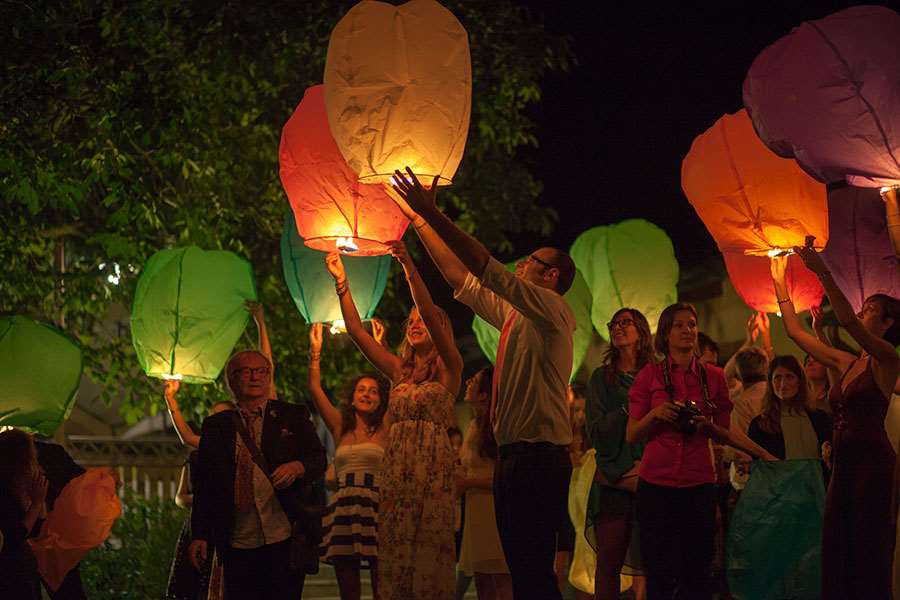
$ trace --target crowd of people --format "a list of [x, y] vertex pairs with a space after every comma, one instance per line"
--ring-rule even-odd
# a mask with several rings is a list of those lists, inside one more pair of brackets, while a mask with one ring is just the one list
[[[373, 596], [382, 600], [450, 600], [460, 597], [473, 577], [479, 599], [560, 600], [576, 533], [586, 538], [594, 552], [593, 591], [580, 594], [600, 600], [619, 599], [621, 574], [631, 575], [635, 598], [703, 600], [722, 590], [722, 539], [737, 492], [731, 484], [753, 471], [752, 461], [819, 460], [827, 490], [822, 540], [822, 599], [890, 599], [896, 515], [896, 456], [883, 427], [900, 368], [900, 299], [875, 294], [856, 315], [817, 254], [810, 248], [793, 249], [822, 282], [837, 319], [862, 350], [860, 357], [831, 346], [820, 330], [821, 314], [814, 314], [814, 335], [802, 326], [785, 283], [785, 258], [773, 258], [772, 275], [787, 334], [807, 355], [805, 361], [774, 355], [766, 315], [753, 315], [747, 325], [747, 343], [720, 369], [715, 343], [700, 336], [697, 311], [685, 302], [666, 307], [654, 329], [638, 308], [622, 308], [609, 320], [609, 349], [583, 391], [583, 415], [570, 385], [575, 317], [563, 297], [575, 277], [575, 265], [565, 251], [538, 248], [510, 272], [436, 207], [437, 180], [425, 188], [411, 171], [395, 173], [393, 197], [457, 299], [500, 331], [495, 367], [480, 370], [462, 384], [463, 362], [446, 312], [436, 305], [402, 241], [389, 248], [401, 265], [414, 303], [396, 354], [386, 347], [382, 325], [369, 332], [356, 310], [340, 254], [325, 257], [348, 333], [375, 370], [352, 378], [340, 398], [330, 399], [321, 385], [322, 326], [311, 326], [309, 345], [309, 392], [314, 409], [335, 442], [331, 493], [325, 506], [326, 452], [306, 407], [276, 400], [271, 353], [260, 306], [250, 306], [260, 328], [260, 350], [239, 351], [227, 363], [224, 374], [234, 400], [214, 406], [197, 436], [178, 412], [176, 381], [166, 382], [166, 399], [183, 442], [196, 449], [185, 467], [177, 502], [191, 511], [176, 552], [168, 598], [299, 599], [306, 574], [316, 572], [320, 559], [334, 566], [342, 600], [361, 598], [361, 570], [370, 570]], [[17, 433], [0, 433], [0, 454], [14, 447], [23, 459], [0, 470], [3, 506], [4, 561], [10, 561], [43, 508], [46, 489], [30, 448]], [[586, 508], [583, 524], [569, 520], [570, 483], [589, 452], [597, 464], [593, 481], [579, 500]], [[474, 414], [455, 450], [449, 433], [456, 424], [454, 402], [461, 393]], [[453, 531], [462, 523], [458, 550]]]

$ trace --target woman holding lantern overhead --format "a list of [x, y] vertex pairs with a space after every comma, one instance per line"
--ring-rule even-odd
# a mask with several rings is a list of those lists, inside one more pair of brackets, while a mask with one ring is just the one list
[[822, 282], [839, 322], [863, 349], [859, 358], [821, 342], [803, 328], [789, 295], [785, 279], [785, 259], [779, 258], [772, 260], [772, 273], [786, 331], [794, 342], [839, 377], [830, 390], [829, 400], [833, 411], [832, 475], [826, 498], [822, 556], [822, 599], [849, 600], [858, 598], [886, 600], [891, 596], [891, 571], [895, 539], [896, 510], [891, 485], [897, 457], [884, 430], [884, 421], [900, 367], [900, 361], [895, 350], [900, 341], [900, 300], [880, 293], [867, 298], [857, 316], [819, 255], [810, 247], [793, 249]]
[[378, 593], [381, 600], [453, 599], [455, 586], [454, 503], [454, 473], [455, 457], [447, 435], [447, 427], [455, 420], [453, 404], [460, 387], [463, 361], [454, 341], [451, 325], [445, 312], [434, 304], [422, 279], [401, 241], [390, 242], [391, 253], [402, 265], [415, 305], [407, 319], [406, 334], [398, 355], [393, 354], [375, 341], [364, 328], [352, 299], [340, 254], [332, 253], [326, 257], [327, 268], [333, 277], [347, 331], [370, 362], [389, 378], [391, 387], [387, 418], [389, 426], [388, 441], [380, 483], [381, 499], [378, 530]]

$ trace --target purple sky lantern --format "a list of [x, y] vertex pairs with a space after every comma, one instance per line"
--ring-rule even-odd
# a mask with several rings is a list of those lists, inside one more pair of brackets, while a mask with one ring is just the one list
[[765, 144], [781, 157], [793, 157], [813, 177], [825, 183], [846, 180], [853, 185], [865, 187], [891, 186], [900, 184], [900, 30], [900, 14], [888, 8], [876, 6], [856, 6], [814, 21], [804, 22], [761, 52], [754, 61], [743, 84], [743, 99], [758, 134]]
[[847, 297], [855, 311], [859, 311], [866, 297], [876, 293], [883, 293], [900, 298], [900, 275], [892, 244], [886, 228], [885, 206], [877, 190], [857, 188], [846, 185], [831, 186], [828, 192], [829, 240], [822, 255], [836, 282]]

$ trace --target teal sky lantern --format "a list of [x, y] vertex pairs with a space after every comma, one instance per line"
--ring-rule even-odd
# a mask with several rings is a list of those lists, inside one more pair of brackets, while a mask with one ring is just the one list
[[133, 342], [140, 364], [148, 376], [164, 379], [176, 379], [191, 383], [210, 383], [216, 379], [249, 321], [249, 313], [244, 303], [258, 299], [251, 263], [230, 251], [207, 251], [191, 246], [158, 251], [148, 260], [139, 277], [132, 310], [131, 327]]
[[[570, 289], [564, 297], [574, 312], [576, 320], [576, 330], [574, 335], [573, 364], [570, 380], [574, 377], [585, 358], [592, 334], [591, 313], [591, 293], [581, 273], [577, 272]], [[472, 328], [479, 346], [491, 363], [495, 363], [500, 331], [481, 318], [477, 316], [473, 319]], [[517, 260], [506, 265], [508, 270], [514, 271]]]
[[625, 307], [635, 308], [645, 315], [654, 331], [660, 314], [665, 307], [676, 301], [679, 270], [671, 240], [662, 228], [642, 219], [628, 219], [617, 224], [592, 228], [579, 235], [569, 251], [578, 269], [582, 272], [593, 297], [591, 318], [594, 326], [603, 337], [608, 340], [607, 324], [618, 309]]
[[[334, 289], [334, 283], [324, 264], [326, 253], [307, 247], [298, 232], [295, 220], [290, 212], [285, 218], [281, 242], [281, 254], [284, 277], [295, 305], [307, 323], [336, 323], [336, 332], [343, 322], [337, 295]], [[342, 259], [347, 273], [352, 297], [362, 320], [372, 318], [385, 289], [389, 274], [392, 259], [389, 255], [375, 256], [357, 256], [343, 255]]]
[[20, 427], [49, 436], [65, 421], [74, 405], [83, 367], [82, 352], [80, 346], [57, 329], [21, 316], [0, 317], [0, 425]]

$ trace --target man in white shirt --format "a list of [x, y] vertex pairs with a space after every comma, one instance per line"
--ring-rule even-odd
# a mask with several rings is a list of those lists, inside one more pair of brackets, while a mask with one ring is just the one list
[[565, 252], [552, 248], [540, 248], [518, 264], [513, 275], [479, 242], [460, 229], [435, 206], [437, 177], [428, 191], [421, 186], [409, 169], [408, 176], [395, 172], [395, 201], [406, 214], [458, 300], [471, 307], [474, 312], [501, 331], [494, 376], [491, 415], [499, 456], [494, 479], [494, 500], [499, 533], [512, 578], [515, 600], [532, 599], [549, 600], [561, 598], [554, 572], [557, 533], [567, 515], [567, 499], [571, 468], [567, 446], [573, 440], [566, 395], [573, 354], [574, 314], [562, 296], [570, 287], [575, 275], [575, 264]]

